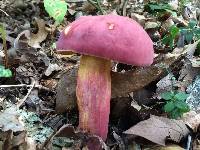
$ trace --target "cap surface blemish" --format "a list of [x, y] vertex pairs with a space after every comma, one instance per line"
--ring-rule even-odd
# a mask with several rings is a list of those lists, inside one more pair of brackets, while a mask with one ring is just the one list
[[69, 26], [65, 28], [64, 31], [65, 36], [67, 36], [67, 35], [69, 32], [71, 28], [71, 26]]
[[115, 24], [113, 23], [106, 23], [108, 24], [108, 28], [109, 30], [113, 30], [115, 26]]

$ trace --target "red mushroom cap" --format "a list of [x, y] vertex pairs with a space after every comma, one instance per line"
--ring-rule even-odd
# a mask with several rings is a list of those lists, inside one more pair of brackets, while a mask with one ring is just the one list
[[115, 15], [103, 15], [99, 16], [84, 16], [73, 22], [68, 26], [64, 30], [61, 34], [59, 39], [57, 45], [58, 52], [67, 51], [71, 51], [76, 52], [82, 54], [100, 57], [113, 60], [124, 63], [139, 66], [144, 66], [152, 64], [154, 55], [153, 44], [150, 38], [143, 28], [135, 21], [129, 18]]

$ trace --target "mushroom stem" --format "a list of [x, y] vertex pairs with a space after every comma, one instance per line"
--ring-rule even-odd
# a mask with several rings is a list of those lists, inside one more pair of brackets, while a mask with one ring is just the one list
[[77, 82], [77, 86], [76, 90], [77, 100], [79, 112], [79, 128], [85, 131], [99, 136], [105, 141], [107, 137], [109, 118], [110, 109], [111, 87], [111, 79], [110, 72], [111, 62], [108, 60], [102, 58], [91, 56], [82, 56], [80, 61], [80, 65], [78, 73]]

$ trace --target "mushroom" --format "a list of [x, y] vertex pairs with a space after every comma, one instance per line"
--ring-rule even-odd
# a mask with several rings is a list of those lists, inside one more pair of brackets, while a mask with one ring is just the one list
[[70, 51], [82, 54], [80, 61], [80, 64], [78, 72], [77, 81], [76, 93], [79, 112], [79, 128], [84, 131], [100, 136], [105, 141], [107, 137], [110, 110], [111, 88], [111, 77], [110, 73], [111, 69], [111, 60], [117, 61], [123, 63], [138, 66], [147, 66], [152, 64], [154, 55], [153, 44], [150, 38], [143, 28], [136, 22], [130, 18], [114, 15], [103, 15], [99, 16], [84, 16], [73, 22], [64, 29], [57, 42], [57, 51], [62, 54]]

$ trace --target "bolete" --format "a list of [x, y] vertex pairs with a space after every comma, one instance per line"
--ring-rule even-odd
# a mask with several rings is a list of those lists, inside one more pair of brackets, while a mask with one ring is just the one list
[[71, 51], [82, 54], [79, 67], [77, 81], [76, 93], [79, 112], [79, 128], [87, 132], [100, 136], [105, 141], [107, 137], [110, 109], [111, 87], [111, 78], [110, 74], [111, 68], [111, 60], [117, 61], [123, 63], [138, 66], [147, 66], [152, 64], [154, 55], [153, 44], [150, 38], [143, 28], [136, 22], [130, 18], [114, 15], [102, 15], [100, 16], [84, 16], [73, 22], [64, 29], [59, 38], [57, 44], [57, 51], [60, 53], [64, 53], [67, 51]]

